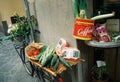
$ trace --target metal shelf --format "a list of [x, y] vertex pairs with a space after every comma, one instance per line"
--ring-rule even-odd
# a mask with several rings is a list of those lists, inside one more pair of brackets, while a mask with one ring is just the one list
[[85, 45], [86, 44], [89, 46], [101, 48], [111, 48], [120, 47], [120, 42], [99, 42], [92, 40], [94, 41], [90, 40], [92, 41], [85, 41]]
[[[109, 48], [115, 48], [116, 49], [115, 62], [114, 76], [114, 82], [116, 82], [116, 71], [117, 73], [116, 69], [117, 71], [117, 66], [118, 56], [119, 52], [118, 54], [118, 49], [120, 46], [120, 42], [98, 42], [94, 40], [90, 40], [92, 41], [85, 41], [85, 44], [89, 46], [94, 47], [94, 51], [96, 47], [97, 48], [104, 48], [102, 49]], [[94, 57], [95, 55], [95, 50], [94, 52]]]

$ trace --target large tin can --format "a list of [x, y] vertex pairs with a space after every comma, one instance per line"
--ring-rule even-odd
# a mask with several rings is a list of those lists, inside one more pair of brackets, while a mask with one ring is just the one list
[[83, 19], [76, 19], [75, 22], [74, 27], [74, 31], [73, 36], [78, 39], [85, 40], [91, 40], [92, 36], [93, 29], [94, 25], [94, 21], [93, 20]]

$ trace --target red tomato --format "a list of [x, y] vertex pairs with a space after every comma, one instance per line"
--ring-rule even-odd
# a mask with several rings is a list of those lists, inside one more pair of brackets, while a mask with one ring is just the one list
[[32, 53], [30, 52], [29, 51], [28, 56], [32, 56]]
[[39, 49], [37, 49], [33, 51], [33, 56], [35, 56], [39, 54], [40, 53]]
[[32, 51], [28, 53], [28, 56], [32, 56], [30, 57], [38, 55], [40, 52], [40, 50], [38, 49], [34, 49], [36, 50], [32, 50]]

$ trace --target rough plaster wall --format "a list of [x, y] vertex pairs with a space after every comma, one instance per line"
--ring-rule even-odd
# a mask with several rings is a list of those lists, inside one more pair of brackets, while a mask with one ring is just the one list
[[[78, 71], [75, 66], [74, 68], [76, 68], [70, 73], [68, 72], [70, 71], [64, 72], [69, 75], [70, 74], [74, 74], [75, 76], [73, 76], [72, 80], [68, 78], [67, 80], [70, 80], [70, 82], [89, 82], [90, 80], [90, 76], [89, 78], [91, 66], [93, 66], [93, 48], [84, 44], [84, 41], [77, 40], [77, 42], [76, 41], [72, 36], [74, 20], [72, 6], [71, 1], [73, 0], [47, 0], [49, 1], [43, 0], [36, 0], [35, 4], [36, 4], [35, 8], [37, 12], [36, 11], [36, 15], [38, 19], [39, 24], [39, 28], [41, 32], [41, 36], [40, 39], [41, 41], [46, 43], [47, 44], [53, 45], [55, 46], [60, 37], [62, 37], [66, 39], [70, 44], [72, 46], [76, 46], [77, 43], [77, 46], [81, 51], [81, 55], [86, 61], [86, 62], [78, 64], [78, 69], [79, 67]], [[109, 53], [109, 49], [108, 52], [104, 53], [106, 54], [106, 61], [113, 71], [111, 72], [114, 72], [114, 55], [113, 53]], [[92, 8], [93, 2], [92, 0], [88, 0], [87, 3], [88, 7], [87, 10], [87, 14], [88, 18], [90, 18], [92, 17], [92, 13], [94, 8]], [[117, 71], [117, 75], [116, 75], [117, 80], [119, 80], [119, 76], [120, 76], [119, 70], [118, 70]], [[118, 69], [120, 68], [120, 66], [119, 64], [117, 70]], [[113, 52], [115, 53], [115, 51], [113, 48]], [[120, 61], [118, 60], [118, 65]], [[118, 59], [120, 58], [120, 56], [119, 55]], [[83, 73], [82, 77], [81, 74], [82, 73]], [[32, 13], [35, 14], [35, 12]], [[79, 77], [80, 78], [75, 78], [78, 77]], [[77, 75], [78, 72], [78, 76]], [[111, 54], [113, 55], [110, 55]], [[82, 72], [81, 71], [82, 69]], [[76, 72], [76, 75], [75, 74]]]
[[[69, 42], [70, 46], [75, 47], [76, 47], [76, 39], [74, 38], [73, 37], [74, 18], [73, 14], [72, 5], [72, 0], [36, 0], [35, 5], [36, 3], [36, 11], [37, 11], [36, 13], [39, 24], [39, 28], [41, 32], [40, 37], [40, 41], [44, 42], [46, 44], [56, 46], [57, 43], [60, 38], [64, 38], [65, 39]], [[78, 65], [79, 70], [78, 68], [77, 70], [77, 66], [73, 67], [73, 70], [70, 72], [69, 70], [63, 73], [62, 76], [64, 77], [65, 81], [66, 82], [82, 82], [82, 78], [81, 65]], [[66, 77], [67, 75], [67, 79]], [[79, 76], [79, 80], [78, 78]]]
[[0, 27], [2, 25], [2, 21], [1, 12], [0, 15]]
[[[82, 77], [83, 81], [84, 82], [90, 82], [91, 78], [90, 80], [90, 70], [92, 65], [93, 67], [93, 48], [89, 46], [86, 45], [84, 41], [80, 40], [77, 40], [77, 45], [78, 47], [81, 51], [81, 57], [85, 59], [86, 61], [82, 63], [81, 63], [83, 78]], [[92, 17], [93, 9], [93, 0], [86, 0], [87, 2], [87, 7], [86, 11], [88, 19]]]
[[37, 16], [39, 24], [39, 28], [41, 32], [41, 35], [40, 40], [46, 43], [47, 44], [56, 45], [56, 44], [60, 38], [63, 38], [67, 40], [70, 44], [70, 45], [75, 47], [76, 45], [76, 41], [73, 37], [72, 34], [73, 34], [74, 18], [73, 13], [71, 0], [37, 0], [36, 3], [37, 3], [36, 6]]

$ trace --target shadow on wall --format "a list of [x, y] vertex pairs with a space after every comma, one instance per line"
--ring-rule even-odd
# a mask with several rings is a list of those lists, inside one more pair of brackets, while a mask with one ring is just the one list
[[4, 33], [4, 31], [2, 25], [2, 20], [1, 11], [0, 14], [0, 32]]
[[8, 30], [8, 26], [7, 21], [2, 21], [2, 17], [0, 12], [0, 30], [1, 34], [8, 35], [7, 30]]
[[1, 21], [2, 21], [1, 11], [0, 14], [0, 27], [2, 25]]
[[93, 48], [89, 46], [86, 45], [84, 41], [85, 40], [81, 40], [77, 39], [76, 41], [77, 45], [77, 47], [80, 51], [81, 55], [81, 58], [85, 59], [85, 63], [84, 61], [81, 65], [82, 65], [82, 72], [83, 82], [90, 82], [91, 81], [90, 72], [91, 67], [92, 68], [94, 60], [93, 59]]

